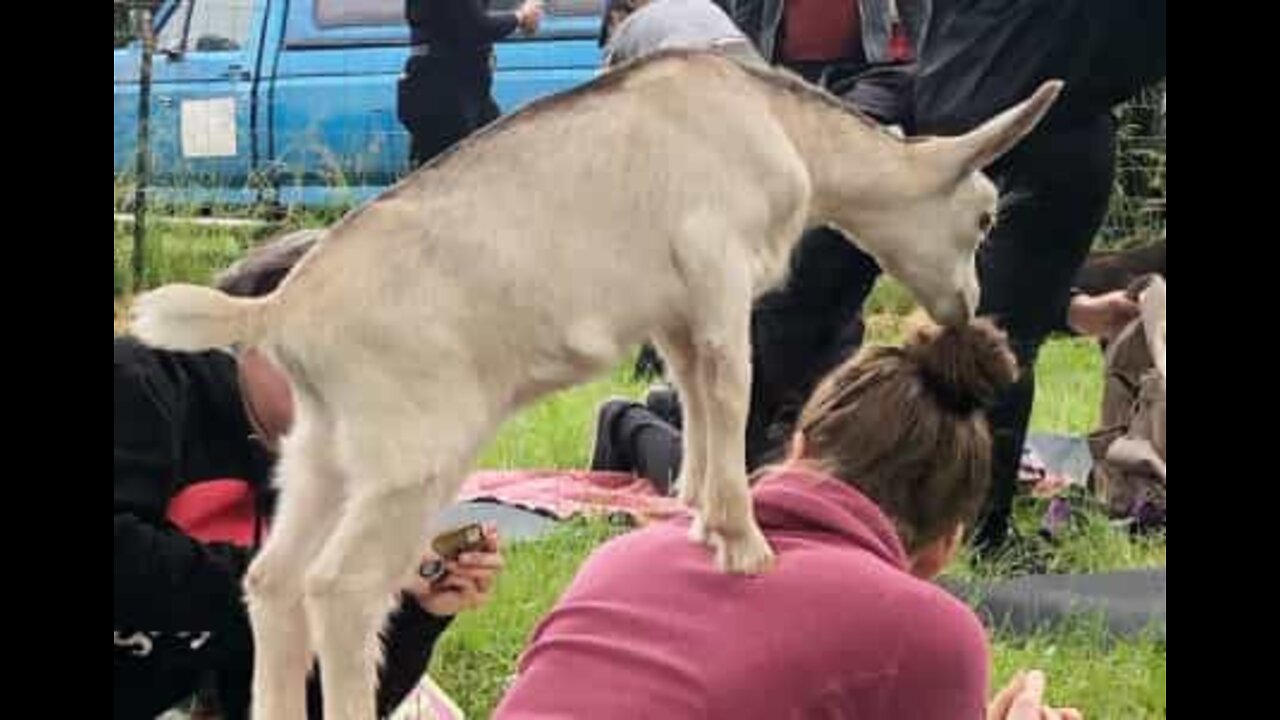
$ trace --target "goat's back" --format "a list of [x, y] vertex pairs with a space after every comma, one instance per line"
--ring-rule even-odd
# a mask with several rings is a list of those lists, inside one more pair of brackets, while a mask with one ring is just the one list
[[[544, 358], [549, 365], [566, 362], [594, 366], [608, 361], [682, 310], [687, 279], [674, 261], [673, 243], [688, 241], [690, 219], [710, 214], [742, 229], [733, 237], [764, 243], [771, 204], [783, 185], [803, 186], [797, 161], [754, 78], [719, 56], [694, 54], [645, 63], [529, 107], [489, 126], [338, 223], [279, 290], [279, 343], [309, 348], [300, 355], [378, 354], [424, 355], [436, 365], [455, 363], [500, 377], [518, 363]], [[723, 233], [697, 237], [696, 242], [727, 243]], [[757, 252], [761, 248], [725, 246], [723, 252]], [[570, 368], [557, 367], [543, 374], [570, 376]]]

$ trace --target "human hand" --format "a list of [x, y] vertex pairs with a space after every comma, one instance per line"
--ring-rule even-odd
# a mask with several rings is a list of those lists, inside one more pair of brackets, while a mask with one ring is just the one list
[[[438, 616], [450, 616], [462, 611], [476, 608], [488, 602], [496, 577], [505, 565], [500, 549], [500, 540], [495, 526], [487, 523], [484, 528], [484, 544], [478, 551], [461, 553], [456, 559], [444, 561], [445, 574], [432, 581], [416, 575], [407, 591], [414, 596], [425, 611]], [[423, 561], [427, 562], [440, 559], [434, 552], [429, 551], [423, 555]]]
[[1136, 302], [1128, 297], [1124, 291], [1120, 290], [1097, 295], [1077, 295], [1072, 298], [1068, 311], [1068, 325], [1080, 334], [1110, 341], [1114, 339], [1128, 323], [1140, 315], [1140, 307]]
[[1083, 715], [1074, 708], [1057, 709], [1043, 705], [1043, 696], [1045, 685], [1045, 675], [1039, 670], [1018, 672], [1008, 684], [996, 695], [988, 706], [987, 720], [1083, 720]]
[[532, 34], [536, 32], [540, 24], [543, 14], [544, 7], [543, 0], [525, 0], [521, 6], [516, 10], [517, 19], [519, 28], [526, 34]]

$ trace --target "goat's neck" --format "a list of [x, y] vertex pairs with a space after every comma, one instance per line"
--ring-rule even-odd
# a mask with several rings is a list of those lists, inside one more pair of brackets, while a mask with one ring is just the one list
[[790, 102], [781, 104], [779, 118], [808, 169], [812, 185], [812, 201], [809, 222], [810, 226], [833, 225], [851, 234], [857, 231], [857, 219], [864, 208], [880, 208], [912, 193], [916, 176], [905, 144], [897, 138], [868, 125], [866, 121], [833, 107], [822, 104]]

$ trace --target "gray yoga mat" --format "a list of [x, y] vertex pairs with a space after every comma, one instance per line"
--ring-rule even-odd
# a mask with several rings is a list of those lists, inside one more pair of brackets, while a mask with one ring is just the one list
[[449, 506], [437, 516], [439, 528], [450, 528], [472, 522], [491, 522], [495, 524], [504, 542], [516, 542], [536, 539], [546, 534], [556, 527], [558, 521], [548, 516], [522, 508], [491, 501], [463, 501]]
[[1024, 635], [1083, 619], [1100, 619], [1111, 636], [1131, 638], [1148, 632], [1163, 642], [1166, 636], [1166, 571], [1164, 567], [1156, 569], [1137, 569], [1088, 574], [1029, 575], [1000, 581], [963, 581], [945, 578], [941, 584], [958, 597], [969, 602], [992, 627]]

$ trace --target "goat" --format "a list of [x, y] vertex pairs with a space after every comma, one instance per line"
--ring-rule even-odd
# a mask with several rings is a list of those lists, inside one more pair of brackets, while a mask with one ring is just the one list
[[749, 381], [749, 311], [754, 298], [783, 279], [790, 251], [806, 228], [829, 224], [855, 239], [941, 323], [966, 323], [978, 304], [974, 251], [995, 218], [997, 191], [980, 171], [1028, 134], [1056, 99], [1063, 84], [1048, 81], [1028, 99], [963, 136], [902, 140], [828, 94], [784, 71], [746, 66], [712, 52], [669, 50], [620, 66], [575, 89], [531, 103], [481, 130], [335, 223], [272, 294], [258, 299], [233, 298], [208, 287], [177, 284], [138, 297], [131, 324], [140, 341], [178, 351], [237, 344], [259, 346], [288, 374], [296, 402], [295, 422], [283, 441], [275, 478], [282, 492], [274, 526], [244, 582], [256, 649], [252, 707], [255, 720], [305, 719], [304, 682], [313, 652], [319, 656], [326, 719], [373, 719], [379, 629], [425, 544], [434, 514], [454, 497], [475, 455], [504, 419], [533, 400], [601, 374], [649, 336], [672, 369], [687, 414], [679, 497], [695, 509], [689, 537], [712, 548], [719, 569], [735, 573], [766, 572], [774, 557], [754, 519], [743, 459]]

